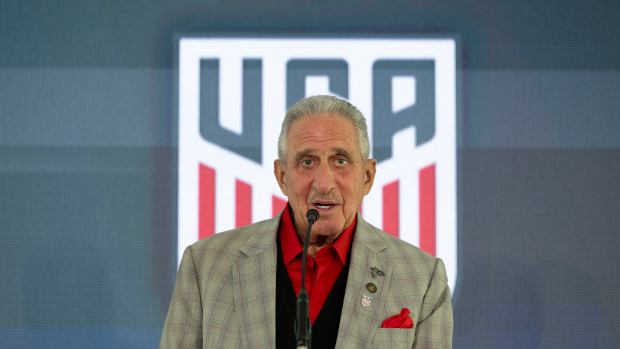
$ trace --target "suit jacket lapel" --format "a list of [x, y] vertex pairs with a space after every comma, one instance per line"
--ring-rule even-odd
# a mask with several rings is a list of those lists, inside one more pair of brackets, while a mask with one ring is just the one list
[[270, 348], [275, 346], [275, 323], [276, 317], [275, 302], [277, 254], [276, 236], [280, 216], [278, 215], [264, 224], [256, 231], [250, 233], [254, 235], [241, 250], [248, 258], [241, 258], [233, 270], [233, 284], [234, 296], [237, 309], [243, 343], [242, 347]]
[[[386, 299], [388, 294], [392, 271], [391, 265], [388, 265], [386, 256], [383, 252], [387, 247], [374, 228], [364, 221], [358, 213], [356, 231], [352, 246], [349, 272], [343, 305], [336, 348], [351, 348], [368, 347], [381, 321], [381, 311], [385, 306]], [[372, 269], [373, 267], [383, 272], [384, 276], [378, 275], [373, 276]], [[376, 293], [371, 293], [372, 287], [368, 287], [369, 282], [376, 286]]]
[[[364, 221], [358, 214], [356, 231], [351, 250], [350, 264], [337, 341], [336, 348], [357, 348], [369, 345], [381, 321], [381, 311], [384, 307], [389, 290], [392, 268], [387, 262], [387, 255], [383, 253], [387, 246], [373, 227]], [[275, 302], [277, 258], [277, 232], [280, 216], [278, 215], [261, 226], [240, 250], [248, 257], [241, 259], [233, 269], [233, 290], [244, 347], [271, 348], [275, 347], [275, 323], [276, 319]], [[372, 275], [371, 267], [379, 268], [385, 275]], [[374, 294], [366, 288], [369, 283], [374, 283], [377, 289]], [[369, 302], [362, 303], [363, 298]]]

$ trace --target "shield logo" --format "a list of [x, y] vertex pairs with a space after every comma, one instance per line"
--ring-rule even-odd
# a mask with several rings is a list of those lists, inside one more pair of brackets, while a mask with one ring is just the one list
[[179, 37], [178, 53], [178, 262], [186, 246], [209, 235], [272, 217], [282, 209], [286, 202], [273, 175], [273, 160], [277, 158], [277, 138], [287, 108], [303, 97], [319, 94], [330, 94], [349, 100], [367, 117], [372, 155], [378, 162], [374, 187], [361, 206], [362, 215], [370, 223], [443, 259], [447, 270], [450, 286], [454, 290], [457, 266], [456, 246], [457, 226], [457, 44], [454, 38], [235, 37]]

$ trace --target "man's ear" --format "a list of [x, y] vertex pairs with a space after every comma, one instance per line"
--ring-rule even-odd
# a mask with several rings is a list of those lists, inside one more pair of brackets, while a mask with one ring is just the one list
[[376, 160], [374, 159], [368, 159], [365, 164], [364, 175], [365, 175], [364, 182], [364, 195], [368, 194], [370, 191], [374, 182], [374, 180], [376, 172]]
[[274, 174], [279, 186], [281, 190], [284, 195], [288, 196], [285, 177], [285, 172], [284, 165], [280, 162], [281, 161], [276, 159], [274, 162]]

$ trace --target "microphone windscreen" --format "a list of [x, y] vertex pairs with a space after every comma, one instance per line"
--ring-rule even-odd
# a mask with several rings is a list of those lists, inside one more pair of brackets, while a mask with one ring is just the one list
[[306, 215], [308, 222], [314, 222], [318, 220], [319, 218], [319, 214], [317, 210], [315, 209], [309, 209]]

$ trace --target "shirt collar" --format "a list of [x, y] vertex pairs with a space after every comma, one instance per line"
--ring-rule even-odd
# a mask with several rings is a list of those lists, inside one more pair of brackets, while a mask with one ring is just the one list
[[[295, 229], [292, 213], [292, 210], [288, 202], [282, 213], [278, 230], [279, 239], [281, 244], [283, 261], [286, 266], [287, 264], [303, 253], [303, 244]], [[357, 216], [353, 221], [338, 237], [338, 238], [325, 248], [330, 247], [334, 249], [337, 253], [341, 262], [345, 264], [356, 227]]]

